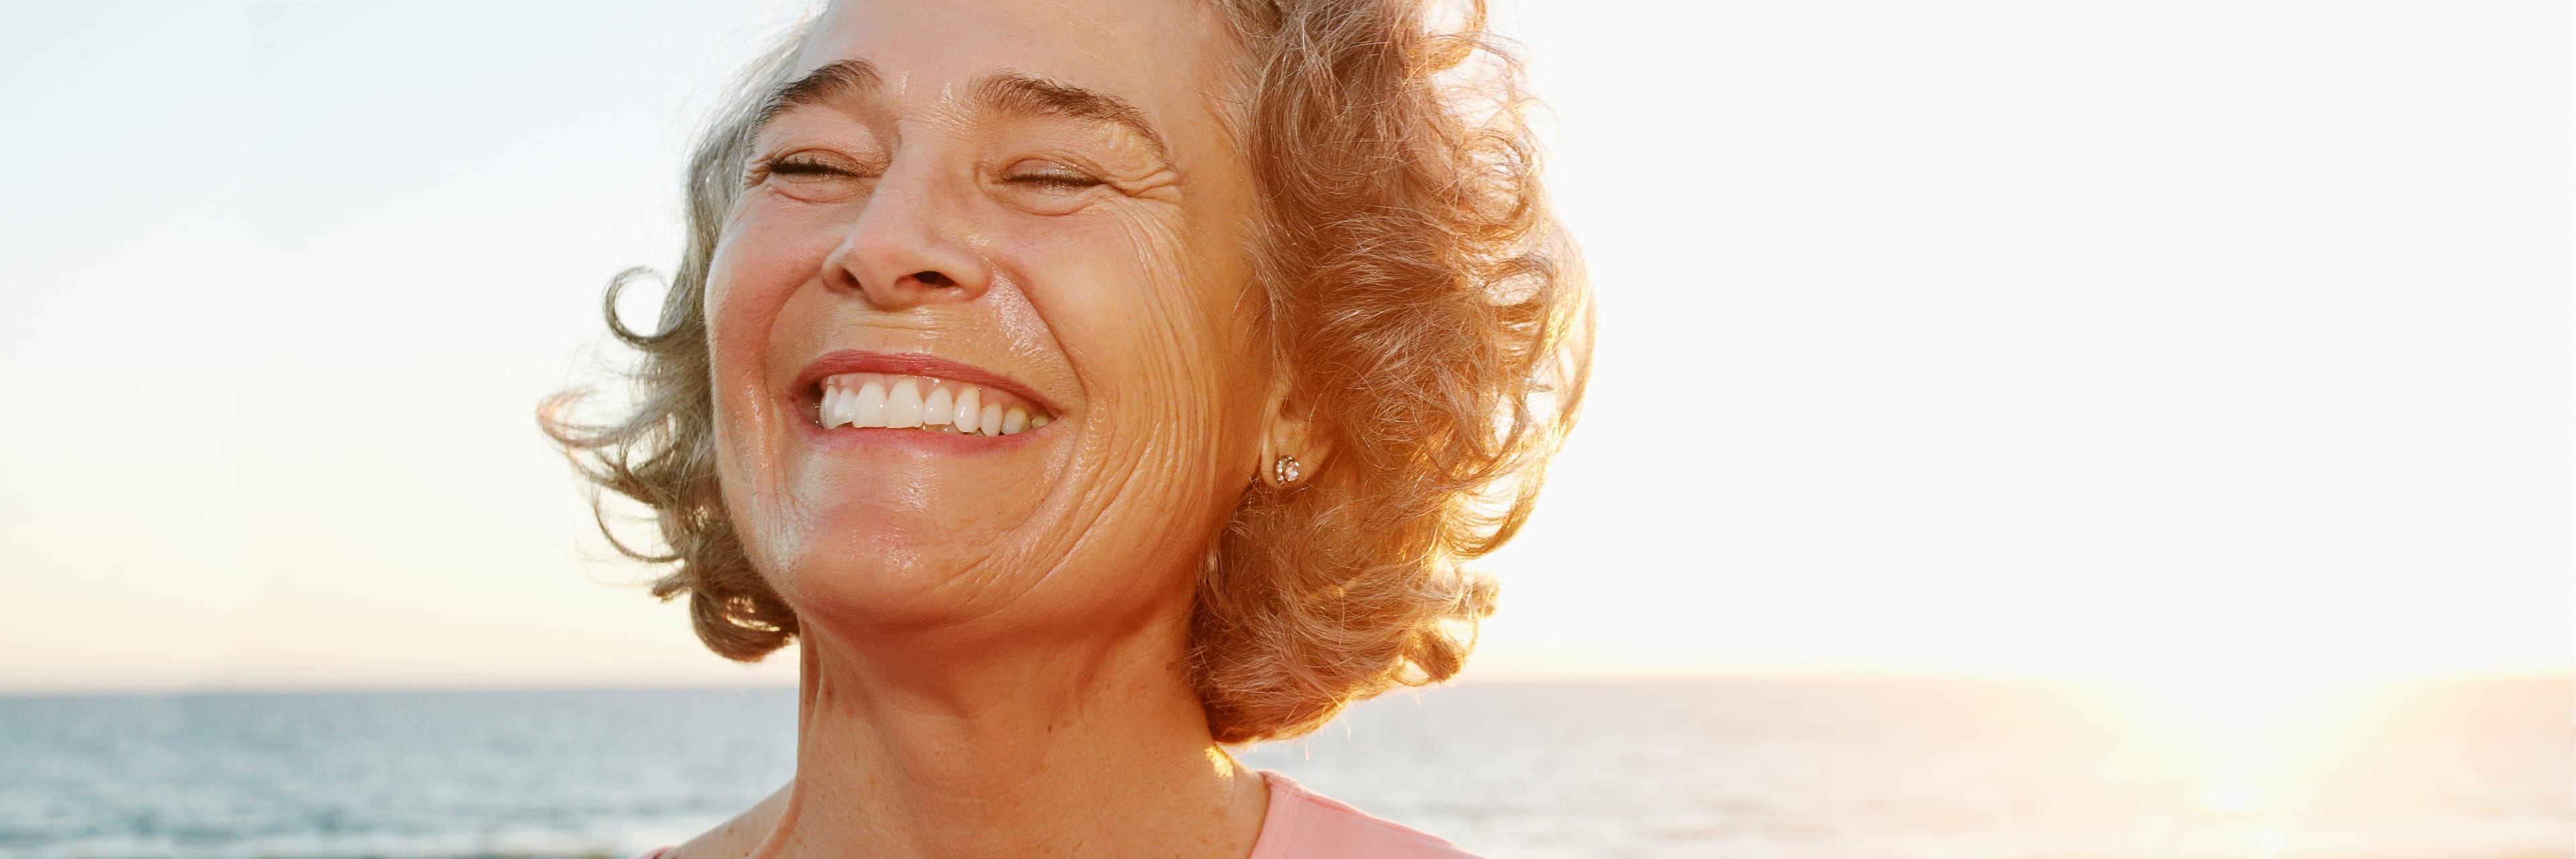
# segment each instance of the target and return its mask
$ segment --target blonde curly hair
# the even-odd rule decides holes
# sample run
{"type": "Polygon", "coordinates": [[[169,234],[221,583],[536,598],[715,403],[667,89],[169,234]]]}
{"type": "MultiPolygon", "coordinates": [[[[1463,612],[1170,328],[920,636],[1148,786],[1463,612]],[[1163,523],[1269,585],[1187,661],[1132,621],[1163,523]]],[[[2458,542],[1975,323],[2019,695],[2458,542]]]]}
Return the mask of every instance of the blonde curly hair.
{"type": "MultiPolygon", "coordinates": [[[[1574,423],[1588,373],[1592,311],[1578,256],[1545,206],[1519,59],[1485,31],[1482,0],[1442,28],[1426,4],[1409,0],[1215,0],[1243,46],[1230,120],[1261,190],[1251,260],[1268,302],[1262,320],[1292,395],[1336,441],[1333,462],[1295,490],[1251,486],[1211,547],[1196,588],[1187,665],[1216,740],[1227,744],[1292,737],[1313,730],[1348,704],[1396,686],[1438,683],[1458,673],[1497,594],[1491,578],[1461,566],[1510,540],[1532,511],[1546,463],[1574,423]]],[[[749,68],[696,146],[687,169],[687,244],[653,331],[633,331],[616,314],[618,294],[650,273],[631,269],[611,281],[605,302],[611,334],[642,354],[631,376],[642,397],[621,419],[593,425],[569,417],[580,392],[558,393],[541,408],[541,424],[591,482],[654,511],[660,548],[620,540],[601,515],[613,546],[633,559],[670,566],[651,588],[664,600],[686,595],[700,640],[723,657],[756,661],[793,640],[799,621],[752,565],[720,499],[704,295],[721,225],[734,203],[762,98],[785,82],[804,33],[796,33],[749,68]]]]}

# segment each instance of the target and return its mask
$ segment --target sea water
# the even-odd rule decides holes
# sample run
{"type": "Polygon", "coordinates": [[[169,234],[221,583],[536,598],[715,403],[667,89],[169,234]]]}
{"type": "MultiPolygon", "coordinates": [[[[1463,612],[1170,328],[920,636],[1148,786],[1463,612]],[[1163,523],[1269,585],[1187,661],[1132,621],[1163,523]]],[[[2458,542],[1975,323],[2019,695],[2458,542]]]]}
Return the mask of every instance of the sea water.
{"type": "MultiPolygon", "coordinates": [[[[2576,680],[2557,678],[2373,686],[2255,721],[2214,722],[2174,716],[2117,689],[2061,684],[1935,680],[1764,680],[1467,684],[1369,701],[1309,738],[1242,751],[1248,765],[1285,772],[1311,788],[1496,859],[1564,857],[2075,859],[2274,857],[2341,859],[2566,859],[2576,855],[2576,729],[2569,718],[2576,680]]],[[[684,839],[776,789],[793,771],[793,690],[435,692],[0,698],[0,857],[386,857],[619,856],[684,839]]]]}

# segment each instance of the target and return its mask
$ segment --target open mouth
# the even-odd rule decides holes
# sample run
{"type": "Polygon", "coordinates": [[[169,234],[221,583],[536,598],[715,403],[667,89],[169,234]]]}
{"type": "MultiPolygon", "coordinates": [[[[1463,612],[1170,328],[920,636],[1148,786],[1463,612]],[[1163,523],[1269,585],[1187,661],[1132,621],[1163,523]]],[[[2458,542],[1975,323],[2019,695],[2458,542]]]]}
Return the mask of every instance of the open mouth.
{"type": "Polygon", "coordinates": [[[824,430],[885,428],[1001,437],[1042,427],[1054,419],[1043,408],[1001,389],[926,376],[858,372],[829,375],[818,382],[816,420],[824,430]]]}

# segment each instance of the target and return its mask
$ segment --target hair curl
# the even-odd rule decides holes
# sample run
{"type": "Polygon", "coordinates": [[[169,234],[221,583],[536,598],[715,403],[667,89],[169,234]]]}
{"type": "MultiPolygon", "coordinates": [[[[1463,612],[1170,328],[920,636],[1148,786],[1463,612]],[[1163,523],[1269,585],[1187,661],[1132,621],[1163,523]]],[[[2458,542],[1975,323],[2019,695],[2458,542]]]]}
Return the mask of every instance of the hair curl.
{"type": "MultiPolygon", "coordinates": [[[[1239,37],[1241,82],[1231,117],[1261,192],[1251,259],[1268,301],[1263,321],[1292,395],[1336,441],[1334,460],[1300,488],[1251,487],[1214,543],[1196,589],[1188,667],[1216,740],[1227,744],[1299,736],[1349,704],[1395,686],[1440,683],[1459,671],[1497,592],[1492,580],[1461,565],[1498,549],[1532,511],[1547,461],[1574,423],[1588,374],[1592,311],[1578,256],[1545,205],[1519,60],[1485,30],[1482,0],[1471,0],[1458,26],[1441,29],[1417,0],[1214,0],[1239,37]]],[[[796,636],[798,619],[753,569],[719,497],[703,296],[721,225],[734,203],[761,96],[786,79],[801,32],[749,68],[695,148],[687,170],[687,245],[652,332],[629,329],[615,312],[619,293],[648,273],[629,269],[610,282],[605,304],[611,334],[642,354],[632,378],[643,397],[621,421],[587,425],[569,417],[578,392],[555,395],[541,411],[541,424],[591,482],[654,510],[661,550],[609,538],[622,554],[672,568],[651,587],[664,600],[687,594],[697,635],[720,656],[755,661],[796,636]]]]}

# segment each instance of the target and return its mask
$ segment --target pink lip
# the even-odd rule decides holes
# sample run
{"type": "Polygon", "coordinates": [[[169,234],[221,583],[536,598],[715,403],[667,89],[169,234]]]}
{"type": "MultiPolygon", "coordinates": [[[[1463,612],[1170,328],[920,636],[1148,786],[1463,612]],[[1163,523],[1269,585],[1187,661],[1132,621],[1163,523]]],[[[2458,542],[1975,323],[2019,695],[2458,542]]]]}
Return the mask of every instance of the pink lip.
{"type": "Polygon", "coordinates": [[[1016,446],[1042,431],[1035,429],[1007,436],[979,436],[909,430],[823,429],[812,417],[820,383],[829,376],[863,372],[921,376],[968,383],[1003,390],[1038,405],[1061,420],[1065,413],[1053,401],[1040,396],[1019,382],[983,368],[924,353],[880,353],[857,350],[839,350],[822,355],[801,371],[784,397],[803,434],[817,443],[829,446],[864,443],[898,443],[932,450],[962,452],[1016,446]]]}

